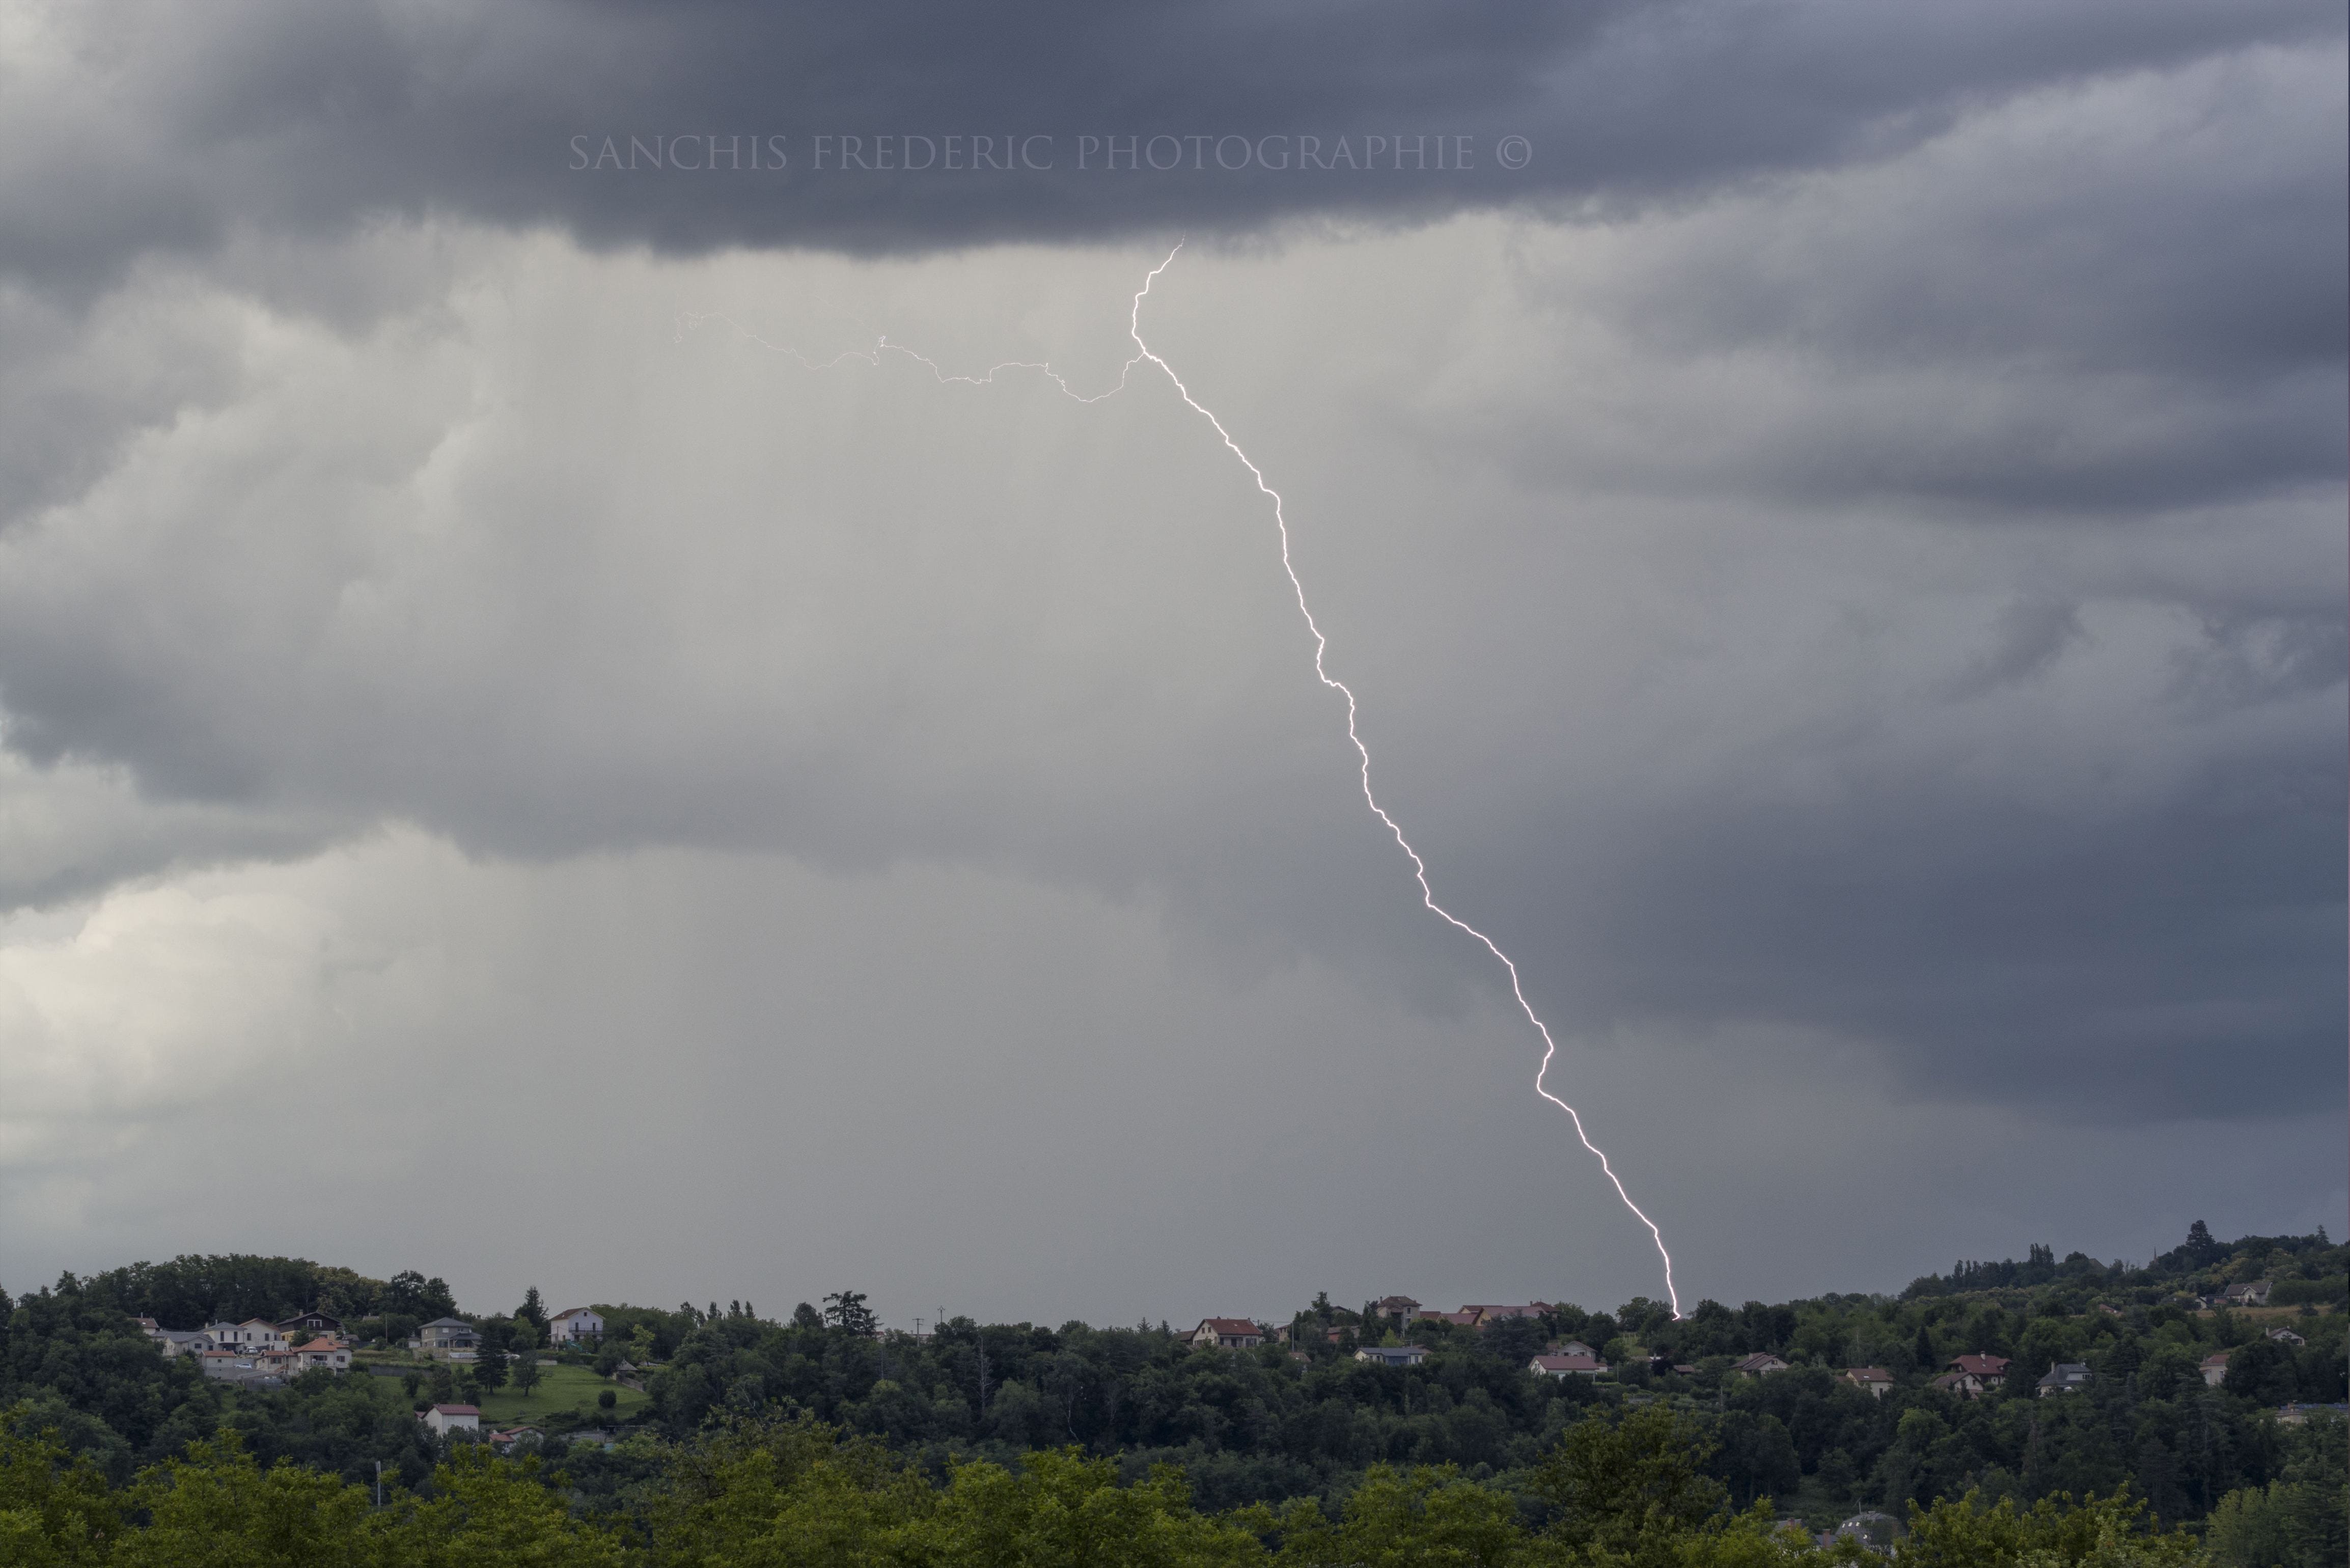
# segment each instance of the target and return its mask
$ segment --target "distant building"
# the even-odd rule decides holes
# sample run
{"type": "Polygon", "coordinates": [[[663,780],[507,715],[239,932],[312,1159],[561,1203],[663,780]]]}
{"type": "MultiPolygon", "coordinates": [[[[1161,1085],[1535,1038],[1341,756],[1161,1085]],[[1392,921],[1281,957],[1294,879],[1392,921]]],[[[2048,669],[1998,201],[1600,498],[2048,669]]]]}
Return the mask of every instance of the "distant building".
{"type": "Polygon", "coordinates": [[[1468,1315],[1471,1326],[1482,1329],[1495,1322],[1519,1318],[1538,1318],[1550,1310],[1549,1303],[1533,1303],[1522,1304],[1477,1304],[1464,1305],[1461,1312],[1468,1315]]]}
{"type": "Polygon", "coordinates": [[[1410,1366],[1419,1365],[1425,1361],[1428,1352],[1424,1346],[1399,1345],[1365,1346],[1357,1350],[1354,1355],[1355,1361],[1389,1366],[1410,1366]]]}
{"type": "Polygon", "coordinates": [[[1774,1355],[1767,1353],[1759,1353],[1746,1357],[1734,1365],[1730,1370],[1735,1374],[1751,1376],[1759,1376],[1790,1370],[1790,1364],[1774,1355]]]}
{"type": "Polygon", "coordinates": [[[599,1340],[605,1333],[605,1320],[589,1307],[566,1309],[548,1321],[549,1345],[599,1340]]]}
{"type": "Polygon", "coordinates": [[[2272,1282],[2265,1279],[2229,1286],[2221,1294],[2221,1300],[2227,1304],[2236,1306],[2265,1306],[2269,1301],[2272,1282]]]}
{"type": "Polygon", "coordinates": [[[1844,1373],[1844,1380],[1880,1399],[1894,1387],[1895,1380],[1890,1372],[1882,1368],[1871,1366],[1850,1368],[1844,1373]]]}
{"type": "Polygon", "coordinates": [[[1877,1511],[1863,1511],[1841,1523],[1828,1534],[1826,1544],[1833,1544],[1836,1540],[1849,1539],[1877,1553],[1888,1553],[1902,1527],[1894,1516],[1877,1511]]]}
{"type": "Polygon", "coordinates": [[[1374,1315],[1396,1318],[1399,1323],[1409,1320],[1420,1308],[1420,1303],[1409,1297],[1401,1295],[1391,1295],[1382,1298],[1373,1304],[1374,1315]]]}
{"type": "Polygon", "coordinates": [[[210,1334],[202,1330],[182,1331],[159,1330],[151,1336],[164,1358],[198,1354],[217,1348],[210,1334]]]}
{"type": "Polygon", "coordinates": [[[1424,1310],[1415,1314],[1415,1321],[1447,1323],[1458,1327],[1470,1328],[1476,1325],[1476,1315],[1473,1311],[1465,1310],[1456,1313],[1424,1310]]]}
{"type": "Polygon", "coordinates": [[[341,1335],[344,1326],[341,1321],[320,1309],[316,1308],[279,1323],[276,1326],[290,1339],[296,1331],[305,1332],[312,1338],[322,1334],[341,1335]]]}
{"type": "Polygon", "coordinates": [[[208,1329],[219,1347],[247,1352],[274,1347],[283,1344],[286,1337],[276,1324],[266,1320],[255,1317],[235,1324],[222,1323],[211,1325],[208,1329]]]}
{"type": "Polygon", "coordinates": [[[495,1430],[489,1434],[489,1440],[495,1452],[509,1453],[538,1448],[544,1443],[544,1434],[538,1428],[528,1426],[520,1426],[515,1428],[495,1430]]]}
{"type": "Polygon", "coordinates": [[[445,1317],[424,1324],[418,1331],[418,1347],[429,1354],[446,1355],[461,1351],[472,1352],[477,1349],[480,1342],[478,1333],[472,1324],[452,1317],[445,1317]]]}
{"type": "Polygon", "coordinates": [[[418,1415],[418,1419],[438,1436],[459,1430],[478,1431],[480,1412],[477,1407],[463,1404],[435,1404],[418,1415]]]}
{"type": "Polygon", "coordinates": [[[2342,1419],[2350,1417],[2350,1404],[2337,1402],[2330,1404],[2290,1403],[2280,1407],[2277,1416],[2280,1424],[2300,1426],[2314,1418],[2327,1418],[2342,1419]]]}
{"type": "Polygon", "coordinates": [[[2035,1383],[2035,1397],[2042,1397],[2075,1392],[2086,1388],[2091,1381],[2091,1371],[2086,1364],[2053,1363],[2049,1373],[2035,1383]]]}
{"type": "Polygon", "coordinates": [[[348,1371],[351,1365],[352,1354],[348,1346],[339,1340],[319,1337],[297,1346],[291,1347],[290,1353],[296,1359],[299,1371],[323,1367],[337,1371],[348,1371]]]}
{"type": "Polygon", "coordinates": [[[2009,1358],[1987,1354],[1971,1354],[1956,1356],[1948,1364],[1950,1371],[1972,1381],[1974,1393],[1994,1390],[2003,1386],[2010,1362],[2009,1358]]]}
{"type": "Polygon", "coordinates": [[[2272,1341],[2298,1348],[2306,1345],[2306,1339],[2289,1328],[2280,1326],[2266,1330],[2266,1337],[2272,1341]]]}
{"type": "Polygon", "coordinates": [[[1528,1364],[1528,1371],[1564,1379],[1570,1376],[1596,1377],[1609,1369],[1590,1354],[1574,1355],[1545,1355],[1534,1357],[1528,1364]]]}
{"type": "Polygon", "coordinates": [[[1565,1355],[1578,1355],[1597,1359],[1597,1353],[1595,1348],[1578,1340],[1569,1339],[1561,1343],[1551,1345],[1546,1354],[1565,1355]]]}
{"type": "Polygon", "coordinates": [[[1253,1321],[1230,1318],[1211,1318],[1202,1321],[1188,1338],[1192,1348],[1217,1348],[1238,1349],[1253,1348],[1264,1344],[1263,1329],[1253,1321]]]}
{"type": "Polygon", "coordinates": [[[2207,1386],[2218,1387],[2222,1386],[2226,1376],[2230,1356],[2229,1352],[2220,1352],[2202,1359],[2199,1369],[2207,1386]]]}

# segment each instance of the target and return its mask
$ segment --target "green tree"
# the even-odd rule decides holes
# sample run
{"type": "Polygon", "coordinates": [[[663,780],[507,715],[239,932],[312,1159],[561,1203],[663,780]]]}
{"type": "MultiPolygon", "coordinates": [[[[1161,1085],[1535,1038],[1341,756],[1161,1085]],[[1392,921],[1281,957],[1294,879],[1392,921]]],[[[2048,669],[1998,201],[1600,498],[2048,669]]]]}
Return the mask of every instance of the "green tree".
{"type": "Polygon", "coordinates": [[[477,1444],[455,1449],[449,1462],[433,1471],[432,1501],[403,1509],[383,1532],[388,1563],[412,1568],[618,1568],[625,1558],[619,1541],[608,1532],[572,1518],[565,1501],[540,1479],[536,1458],[516,1461],[494,1459],[477,1444]]]}
{"type": "Polygon", "coordinates": [[[1615,1419],[1596,1412],[1566,1429],[1557,1446],[1534,1467],[1528,1486],[1551,1514],[1545,1538],[1578,1555],[1618,1559],[1645,1565],[1669,1563],[1678,1542],[1727,1515],[1727,1495],[1721,1482],[1700,1472],[1714,1446],[1694,1419],[1655,1403],[1615,1419]]]}
{"type": "Polygon", "coordinates": [[[512,1315],[516,1323],[528,1323],[543,1340],[547,1329],[547,1317],[538,1288],[534,1285],[527,1288],[522,1303],[512,1315]]]}
{"type": "Polygon", "coordinates": [[[519,1354],[519,1358],[512,1366],[512,1381],[526,1401],[542,1376],[537,1353],[537,1333],[527,1322],[516,1322],[510,1346],[519,1354]]]}
{"type": "Polygon", "coordinates": [[[369,1500],[366,1491],[338,1478],[284,1460],[263,1470],[234,1433],[224,1431],[214,1440],[191,1444],[185,1456],[142,1473],[125,1498],[149,1522],[120,1538],[109,1563],[122,1568],[305,1568],[382,1563],[368,1523],[369,1500]]]}
{"type": "Polygon", "coordinates": [[[866,1306],[866,1295],[851,1290],[827,1295],[824,1319],[828,1325],[858,1337],[871,1337],[879,1331],[879,1317],[866,1306]]]}
{"type": "Polygon", "coordinates": [[[109,1543],[122,1529],[121,1512],[100,1469],[86,1456],[73,1454],[50,1432],[29,1437],[24,1430],[26,1408],[0,1413],[0,1562],[26,1568],[78,1568],[105,1561],[109,1543]]]}
{"type": "Polygon", "coordinates": [[[494,1393],[506,1383],[508,1373],[505,1353],[512,1332],[511,1324],[502,1320],[489,1318],[478,1325],[480,1339],[473,1368],[475,1381],[484,1394],[494,1393]]]}
{"type": "Polygon", "coordinates": [[[2350,1558],[2350,1429],[2340,1419],[2319,1419],[2297,1431],[2281,1478],[2263,1488],[2240,1489],[2222,1497],[2208,1520],[2206,1539],[2212,1568],[2336,1568],[2350,1558]]]}
{"type": "Polygon", "coordinates": [[[2184,1532],[2163,1532],[2148,1518],[2144,1501],[2124,1490],[2107,1498],[2090,1497],[2076,1508],[2070,1494],[2057,1493],[2021,1511],[2012,1497],[1985,1509],[1975,1492],[1924,1509],[1911,1504],[1908,1536],[1898,1551],[1903,1568],[2184,1568],[2198,1556],[2197,1542],[2184,1532]]]}
{"type": "Polygon", "coordinates": [[[1297,1500],[1277,1516],[1262,1508],[1243,1512],[1240,1520],[1255,1524],[1257,1533],[1281,1538],[1273,1562],[1290,1568],[1417,1568],[1420,1564],[1492,1568],[1515,1560],[1528,1539],[1510,1494],[1464,1480],[1451,1467],[1416,1469],[1403,1472],[1383,1464],[1374,1466],[1344,1502],[1340,1522],[1333,1527],[1313,1500],[1297,1500]]]}

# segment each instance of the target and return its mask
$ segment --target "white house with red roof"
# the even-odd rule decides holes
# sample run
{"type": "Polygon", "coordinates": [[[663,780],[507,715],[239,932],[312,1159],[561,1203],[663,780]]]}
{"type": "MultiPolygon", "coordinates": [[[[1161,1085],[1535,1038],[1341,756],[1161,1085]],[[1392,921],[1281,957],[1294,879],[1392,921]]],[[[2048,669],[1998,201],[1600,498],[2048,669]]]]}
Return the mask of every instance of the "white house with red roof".
{"type": "Polygon", "coordinates": [[[1775,1355],[1768,1353],[1758,1353],[1744,1358],[1730,1368],[1731,1372],[1742,1376],[1759,1376],[1790,1370],[1790,1364],[1775,1355]]]}
{"type": "Polygon", "coordinates": [[[478,1407],[465,1404],[435,1404],[418,1415],[418,1419],[437,1435],[444,1436],[452,1431],[479,1431],[480,1413],[478,1407]]]}
{"type": "Polygon", "coordinates": [[[2219,1387],[2224,1384],[2230,1359],[2230,1353],[2223,1351],[2203,1358],[2199,1369],[2207,1386],[2219,1387]]]}
{"type": "Polygon", "coordinates": [[[1238,1349],[1253,1348],[1264,1344],[1264,1331],[1261,1325],[1250,1320],[1232,1318],[1209,1318],[1202,1321],[1189,1336],[1189,1342],[1193,1348],[1217,1348],[1238,1349]]]}

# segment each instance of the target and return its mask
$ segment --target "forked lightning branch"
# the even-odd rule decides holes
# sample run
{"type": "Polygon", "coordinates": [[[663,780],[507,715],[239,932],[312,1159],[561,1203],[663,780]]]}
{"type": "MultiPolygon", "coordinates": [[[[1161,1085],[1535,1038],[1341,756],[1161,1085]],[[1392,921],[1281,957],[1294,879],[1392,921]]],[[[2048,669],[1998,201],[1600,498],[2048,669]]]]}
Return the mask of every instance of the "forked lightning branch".
{"type": "Polygon", "coordinates": [[[1314,616],[1294,563],[1283,498],[1213,412],[1196,400],[1170,364],[1150,348],[1139,328],[1141,302],[1182,249],[1180,243],[1153,269],[1133,296],[1128,330],[1136,349],[1107,390],[1082,395],[1046,362],[1003,361],[979,376],[950,375],[931,358],[881,337],[870,350],[848,350],[825,360],[812,360],[796,349],[769,342],[723,317],[698,313],[680,317],[681,328],[721,319],[749,341],[792,357],[810,369],[825,369],[852,358],[877,365],[882,353],[899,354],[929,368],[941,384],[990,385],[1004,371],[1035,372],[1051,380],[1064,394],[1081,403],[1097,403],[1125,390],[1136,368],[1147,363],[1165,374],[1184,403],[1206,421],[1271,504],[1281,563],[1315,646],[1315,671],[1321,683],[1346,700],[1347,737],[1357,754],[1359,784],[1367,808],[1386,828],[1409,861],[1427,910],[1482,946],[1504,970],[1515,1002],[1544,1044],[1534,1082],[1535,1092],[1567,1115],[1580,1144],[1594,1156],[1624,1205],[1648,1231],[1662,1261],[1666,1289],[1675,1318],[1681,1317],[1670,1256],[1657,1223],[1635,1202],[1604,1151],[1590,1138],[1577,1109],[1548,1087],[1547,1075],[1558,1052],[1554,1036],[1527,997],[1517,964],[1492,939],[1435,899],[1426,863],[1373,791],[1370,753],[1358,731],[1358,701],[1352,689],[1327,670],[1327,639],[1314,616]]]}

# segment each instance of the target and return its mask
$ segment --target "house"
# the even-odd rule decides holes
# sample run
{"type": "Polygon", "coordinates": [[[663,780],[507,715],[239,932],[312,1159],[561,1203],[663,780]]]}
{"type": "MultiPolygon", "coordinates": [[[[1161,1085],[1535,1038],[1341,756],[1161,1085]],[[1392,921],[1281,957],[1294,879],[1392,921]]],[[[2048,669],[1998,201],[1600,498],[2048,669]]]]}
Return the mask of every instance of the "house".
{"type": "Polygon", "coordinates": [[[1951,1371],[1974,1380],[1977,1392],[1994,1390],[2002,1386],[2010,1362],[2010,1358],[1986,1354],[1972,1354],[1957,1356],[1948,1364],[1951,1371]]]}
{"type": "Polygon", "coordinates": [[[1898,1521],[1889,1514],[1871,1510],[1862,1511],[1845,1521],[1827,1535],[1825,1544],[1831,1544],[1839,1540],[1852,1539],[1869,1551],[1882,1554],[1888,1553],[1902,1528],[1898,1521]]]}
{"type": "Polygon", "coordinates": [[[1470,1311],[1453,1313],[1428,1310],[1423,1310],[1415,1314],[1415,1321],[1434,1323],[1439,1322],[1450,1324],[1457,1327],[1469,1328],[1476,1325],[1476,1314],[1470,1311]]]}
{"type": "Polygon", "coordinates": [[[276,1324],[266,1320],[255,1317],[235,1324],[222,1323],[213,1324],[207,1330],[220,1347],[247,1352],[274,1347],[284,1344],[285,1336],[276,1324]]]}
{"type": "Polygon", "coordinates": [[[418,1419],[437,1435],[445,1436],[453,1431],[479,1431],[479,1412],[477,1407],[463,1404],[435,1404],[418,1415],[418,1419]]]}
{"type": "Polygon", "coordinates": [[[590,1307],[566,1309],[548,1321],[548,1339],[550,1345],[554,1345],[599,1340],[605,1333],[605,1320],[590,1307]]]}
{"type": "Polygon", "coordinates": [[[156,1320],[151,1316],[135,1316],[134,1321],[144,1334],[152,1340],[163,1332],[156,1320]]]}
{"type": "Polygon", "coordinates": [[[1468,1315],[1471,1325],[1482,1329],[1495,1322],[1517,1318],[1538,1318],[1550,1310],[1548,1303],[1534,1303],[1523,1304],[1465,1304],[1461,1312],[1468,1315]]]}
{"type": "Polygon", "coordinates": [[[310,1338],[324,1334],[340,1335],[344,1325],[339,1320],[319,1309],[314,1309],[277,1324],[276,1327],[290,1339],[296,1331],[307,1331],[310,1338]]]}
{"type": "Polygon", "coordinates": [[[2272,1282],[2265,1279],[2229,1286],[2221,1294],[2220,1300],[2230,1306],[2265,1306],[2269,1301],[2272,1282]]]}
{"type": "Polygon", "coordinates": [[[348,1371],[351,1365],[351,1350],[340,1340],[319,1337],[290,1349],[298,1370],[324,1367],[337,1371],[348,1371]]]}
{"type": "Polygon", "coordinates": [[[2208,1387],[2220,1387],[2224,1384],[2230,1353],[2220,1352],[2203,1358],[2199,1369],[2208,1387]]]}
{"type": "Polygon", "coordinates": [[[1758,1376],[1790,1370],[1790,1364],[1774,1355],[1767,1353],[1759,1353],[1746,1357],[1729,1368],[1732,1373],[1751,1376],[1758,1376]]]}
{"type": "Polygon", "coordinates": [[[1390,1295],[1382,1298],[1373,1304],[1372,1312],[1377,1316],[1395,1318],[1399,1323],[1409,1320],[1420,1310],[1420,1303],[1409,1297],[1401,1295],[1390,1295]]]}
{"type": "Polygon", "coordinates": [[[2035,1397],[2045,1397],[2054,1395],[2074,1393],[2087,1387],[2091,1380],[2090,1369],[2086,1364],[2053,1363],[2050,1372],[2035,1383],[2035,1397]]]}
{"type": "Polygon", "coordinates": [[[1893,1376],[1886,1369],[1871,1366],[1847,1369],[1844,1374],[1844,1380],[1880,1399],[1893,1388],[1895,1381],[1893,1376]]]}
{"type": "Polygon", "coordinates": [[[2280,1424],[2298,1426],[2304,1425],[2312,1418],[2330,1417],[2336,1419],[2350,1417],[2350,1404],[2338,1402],[2330,1404],[2292,1403],[2280,1407],[2276,1417],[2280,1424]]]}
{"type": "Polygon", "coordinates": [[[423,1324],[418,1331],[417,1347],[430,1355],[445,1355],[460,1351],[472,1352],[477,1350],[480,1342],[478,1334],[472,1324],[452,1317],[443,1317],[423,1324]]]}
{"type": "Polygon", "coordinates": [[[1231,1318],[1211,1318],[1202,1321],[1189,1336],[1189,1342],[1193,1348],[1253,1348],[1264,1343],[1263,1329],[1253,1321],[1231,1318]]]}
{"type": "Polygon", "coordinates": [[[2293,1330],[2281,1326],[2269,1329],[2265,1336],[2270,1340],[2296,1348],[2305,1346],[2306,1340],[2293,1330]]]}
{"type": "Polygon", "coordinates": [[[1597,1359],[1597,1353],[1595,1348],[1578,1340],[1570,1339],[1549,1346],[1546,1354],[1557,1355],[1577,1355],[1597,1359]]]}
{"type": "Polygon", "coordinates": [[[161,1355],[167,1359],[184,1355],[197,1354],[217,1348],[210,1334],[201,1330],[182,1331],[159,1330],[152,1336],[161,1355]]]}
{"type": "Polygon", "coordinates": [[[1607,1366],[1587,1354],[1573,1355],[1545,1355],[1534,1357],[1528,1364],[1528,1370],[1535,1374],[1562,1378],[1577,1376],[1595,1378],[1609,1369],[1607,1366]]]}
{"type": "Polygon", "coordinates": [[[1353,1358],[1359,1362],[1389,1366],[1409,1366],[1420,1365],[1427,1358],[1428,1351],[1423,1345],[1367,1345],[1357,1350],[1353,1358]]]}
{"type": "Polygon", "coordinates": [[[515,1428],[496,1430],[490,1433],[489,1440],[494,1449],[500,1453],[512,1453],[519,1449],[536,1449],[544,1442],[544,1434],[539,1428],[529,1426],[519,1426],[515,1428]]]}

